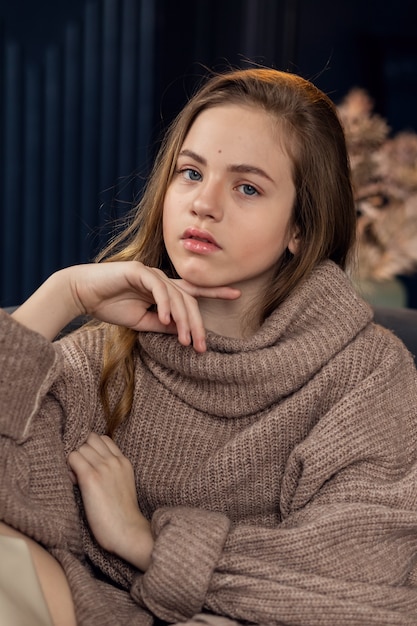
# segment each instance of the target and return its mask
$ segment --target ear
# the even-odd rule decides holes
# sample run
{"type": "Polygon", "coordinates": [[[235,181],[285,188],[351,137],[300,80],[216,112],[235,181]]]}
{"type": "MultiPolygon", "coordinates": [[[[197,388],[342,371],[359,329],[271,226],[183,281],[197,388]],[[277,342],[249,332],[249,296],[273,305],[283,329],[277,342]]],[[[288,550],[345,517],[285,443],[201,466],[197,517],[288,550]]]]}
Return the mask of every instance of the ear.
{"type": "Polygon", "coordinates": [[[301,241],[299,232],[299,228],[296,226],[294,226],[291,231],[290,236],[287,247],[290,252],[294,255],[298,253],[301,241]]]}

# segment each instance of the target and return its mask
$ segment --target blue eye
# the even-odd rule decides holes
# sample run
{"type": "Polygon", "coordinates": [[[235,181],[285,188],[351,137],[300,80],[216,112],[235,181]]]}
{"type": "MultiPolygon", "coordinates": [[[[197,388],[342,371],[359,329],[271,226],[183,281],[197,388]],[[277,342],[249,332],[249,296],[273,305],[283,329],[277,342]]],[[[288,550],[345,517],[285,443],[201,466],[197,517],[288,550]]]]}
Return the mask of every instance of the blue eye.
{"type": "Polygon", "coordinates": [[[185,168],[187,169],[182,170],[182,172],[185,178],[191,181],[197,181],[201,180],[201,174],[196,170],[189,168],[185,168]]]}
{"type": "Polygon", "coordinates": [[[252,196],[260,194],[259,193],[255,187],[249,184],[243,184],[241,185],[240,186],[240,190],[241,188],[243,194],[248,196],[252,196]]]}

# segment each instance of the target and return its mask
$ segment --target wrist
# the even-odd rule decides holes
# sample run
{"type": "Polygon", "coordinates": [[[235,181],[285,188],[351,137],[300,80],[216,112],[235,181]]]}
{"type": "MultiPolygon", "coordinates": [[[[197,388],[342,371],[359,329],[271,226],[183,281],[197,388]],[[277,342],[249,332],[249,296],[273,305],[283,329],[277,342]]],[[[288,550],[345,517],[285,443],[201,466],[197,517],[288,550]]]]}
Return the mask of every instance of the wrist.
{"type": "Polygon", "coordinates": [[[13,317],[20,323],[29,328],[41,334],[49,340],[53,340],[65,326],[81,313],[79,305],[74,298],[72,293],[70,279],[71,274],[70,267],[56,272],[49,277],[28,300],[27,300],[13,313],[13,317]]]}
{"type": "Polygon", "coordinates": [[[140,570],[144,572],[148,569],[151,561],[151,557],[154,545],[154,539],[151,532],[150,524],[145,520],[141,520],[136,524],[134,524],[123,533],[123,543],[116,552],[119,556],[140,570]]]}

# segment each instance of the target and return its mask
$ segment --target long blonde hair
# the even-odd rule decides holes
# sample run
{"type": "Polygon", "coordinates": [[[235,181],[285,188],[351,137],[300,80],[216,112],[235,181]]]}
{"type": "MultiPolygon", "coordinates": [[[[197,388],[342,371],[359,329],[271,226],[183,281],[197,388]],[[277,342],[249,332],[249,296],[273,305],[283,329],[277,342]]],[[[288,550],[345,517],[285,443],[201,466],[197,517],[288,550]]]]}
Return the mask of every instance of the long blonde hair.
{"type": "MultiPolygon", "coordinates": [[[[291,159],[296,196],[292,219],[297,228],[300,242],[298,254],[284,253],[277,265],[273,279],[265,292],[260,308],[260,324],[286,298],[321,260],[331,259],[344,269],[355,238],[356,218],[345,139],[335,107],[328,97],[310,82],[296,75],[271,69],[258,68],[232,71],[211,77],[188,102],[169,128],[163,141],[141,200],[134,210],[133,217],[122,233],[113,239],[97,258],[99,262],[138,260],[147,265],[162,269],[170,276],[175,276],[163,242],[162,215],[165,195],[172,178],[180,149],[191,126],[199,113],[211,107],[232,103],[257,107],[274,116],[283,131],[285,147],[291,159]]],[[[110,435],[128,415],[132,405],[134,389],[134,351],[137,333],[128,328],[110,327],[107,338],[100,390],[110,435]],[[116,376],[121,377],[122,391],[118,397],[111,400],[111,388],[116,376]]]]}

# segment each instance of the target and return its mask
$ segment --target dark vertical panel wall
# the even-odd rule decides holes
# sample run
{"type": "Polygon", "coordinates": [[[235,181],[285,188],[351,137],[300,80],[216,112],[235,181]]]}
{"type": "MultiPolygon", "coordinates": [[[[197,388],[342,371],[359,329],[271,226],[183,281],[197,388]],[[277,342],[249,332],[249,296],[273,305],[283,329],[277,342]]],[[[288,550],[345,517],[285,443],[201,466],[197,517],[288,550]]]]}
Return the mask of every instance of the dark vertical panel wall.
{"type": "Polygon", "coordinates": [[[0,290],[0,306],[6,306],[21,302],[53,271],[66,265],[91,260],[110,232],[103,226],[125,212],[139,193],[159,136],[208,67],[245,64],[245,59],[262,56],[262,60],[280,66],[282,59],[281,19],[296,0],[201,0],[191,5],[183,0],[57,0],[0,0],[0,290]]]}
{"type": "MultiPolygon", "coordinates": [[[[143,159],[143,145],[149,141],[149,103],[152,99],[153,48],[154,14],[152,0],[88,0],[77,5],[77,10],[65,20],[48,13],[48,3],[44,3],[44,21],[56,19],[44,41],[30,41],[30,23],[25,23],[24,2],[20,2],[22,33],[9,29],[10,6],[2,8],[1,49],[1,162],[0,305],[5,306],[19,302],[30,294],[43,279],[57,268],[91,259],[104,239],[100,226],[113,216],[113,195],[117,193],[118,181],[132,173],[143,159]]],[[[131,203],[137,185],[130,176],[130,184],[123,190],[125,203],[131,203]]]]}
{"type": "Polygon", "coordinates": [[[4,47],[4,60],[3,81],[4,105],[3,112],[5,121],[3,134],[3,164],[2,189],[3,193],[2,206],[3,219],[1,255],[2,253],[1,275],[4,294],[7,302],[7,296],[14,295],[14,284],[16,279],[21,277],[22,262],[20,245],[21,239],[20,229],[22,221],[22,185],[21,181],[22,147],[22,137],[23,115],[22,108],[23,82],[21,56],[17,45],[8,42],[4,47]]]}

